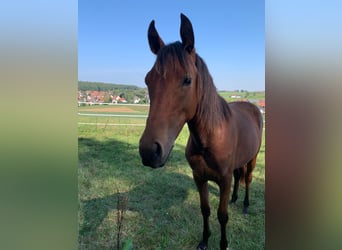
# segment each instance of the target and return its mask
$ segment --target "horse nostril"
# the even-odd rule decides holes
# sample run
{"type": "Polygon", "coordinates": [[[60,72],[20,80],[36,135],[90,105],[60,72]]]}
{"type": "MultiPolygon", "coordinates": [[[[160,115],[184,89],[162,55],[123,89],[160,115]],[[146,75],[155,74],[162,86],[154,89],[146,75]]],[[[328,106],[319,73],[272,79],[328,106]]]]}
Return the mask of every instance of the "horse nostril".
{"type": "Polygon", "coordinates": [[[162,148],[160,144],[161,143],[155,142],[153,146],[154,155],[154,159],[160,158],[162,154],[162,148]]]}

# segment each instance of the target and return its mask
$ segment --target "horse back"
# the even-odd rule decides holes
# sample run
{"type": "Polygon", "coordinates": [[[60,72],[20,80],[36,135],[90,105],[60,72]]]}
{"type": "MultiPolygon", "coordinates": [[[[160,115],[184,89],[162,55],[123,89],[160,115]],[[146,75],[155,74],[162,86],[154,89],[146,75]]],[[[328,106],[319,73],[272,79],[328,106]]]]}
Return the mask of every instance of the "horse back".
{"type": "Polygon", "coordinates": [[[236,101],[237,102],[232,102],[228,103],[228,105],[231,111],[235,113],[234,115],[237,117],[237,120],[241,120],[242,123],[242,119],[245,119],[246,121],[251,123],[251,126],[256,126],[261,134],[262,133],[263,125],[263,118],[261,113],[258,107],[250,102],[236,101]]]}

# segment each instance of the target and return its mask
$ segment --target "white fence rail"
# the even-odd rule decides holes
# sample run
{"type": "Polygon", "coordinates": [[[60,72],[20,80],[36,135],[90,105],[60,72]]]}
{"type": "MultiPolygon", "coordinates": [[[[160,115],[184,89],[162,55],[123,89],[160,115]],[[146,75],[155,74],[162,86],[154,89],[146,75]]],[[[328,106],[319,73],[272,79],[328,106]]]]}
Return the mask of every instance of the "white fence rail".
{"type": "Polygon", "coordinates": [[[104,117],[120,117],[137,118],[146,118],[149,116],[145,115],[132,115],[116,114],[97,114],[93,113],[95,114],[87,113],[78,113],[78,115],[83,116],[87,116],[104,117]]]}
{"type": "Polygon", "coordinates": [[[91,123],[79,122],[78,125],[89,125],[104,126],[145,126],[145,124],[128,124],[112,123],[91,123]]]}
{"type": "MultiPolygon", "coordinates": [[[[87,113],[78,113],[79,116],[83,116],[100,117],[115,117],[134,118],[146,118],[149,116],[145,115],[135,115],[131,114],[127,115],[123,114],[105,114],[87,113]]],[[[78,125],[84,125],[103,126],[144,126],[147,124],[143,123],[110,123],[88,122],[78,122],[78,125]]]]}

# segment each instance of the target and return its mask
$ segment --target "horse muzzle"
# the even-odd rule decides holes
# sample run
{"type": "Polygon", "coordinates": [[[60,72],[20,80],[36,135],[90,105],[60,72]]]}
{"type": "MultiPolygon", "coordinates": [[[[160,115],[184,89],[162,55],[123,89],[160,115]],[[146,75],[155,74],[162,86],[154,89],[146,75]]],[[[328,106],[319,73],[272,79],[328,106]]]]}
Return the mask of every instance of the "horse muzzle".
{"type": "Polygon", "coordinates": [[[169,147],[166,147],[170,149],[165,149],[162,145],[162,144],[156,141],[152,142],[145,142],[141,140],[139,146],[139,153],[141,157],[143,165],[155,168],[163,167],[165,164],[172,150],[173,146],[173,144],[169,147]]]}

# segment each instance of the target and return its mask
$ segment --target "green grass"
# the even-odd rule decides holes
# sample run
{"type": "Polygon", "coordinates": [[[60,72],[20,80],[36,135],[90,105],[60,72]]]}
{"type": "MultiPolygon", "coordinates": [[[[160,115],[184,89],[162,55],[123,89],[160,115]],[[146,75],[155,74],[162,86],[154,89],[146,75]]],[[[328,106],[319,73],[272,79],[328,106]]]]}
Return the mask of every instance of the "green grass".
{"type": "MultiPolygon", "coordinates": [[[[177,139],[171,156],[165,167],[160,169],[153,169],[142,166],[138,152],[138,142],[144,128],[133,126],[79,125],[78,132],[79,154],[79,170],[78,174],[79,192],[79,249],[116,249],[117,231],[117,206],[119,197],[125,197],[128,201],[123,221],[122,240],[133,240],[134,249],[195,249],[202,235],[202,218],[200,210],[198,193],[192,178],[192,172],[186,161],[184,154],[185,145],[189,134],[186,125],[177,139]]],[[[230,249],[265,249],[265,204],[264,200],[265,162],[264,154],[265,148],[264,143],[260,152],[251,187],[250,202],[250,214],[246,216],[242,214],[242,203],[244,195],[244,187],[240,188],[237,204],[233,206],[229,206],[228,239],[230,249]]],[[[212,211],[210,222],[212,233],[209,242],[209,249],[218,249],[220,236],[219,224],[216,217],[216,211],[219,200],[219,192],[215,183],[210,183],[210,203],[212,211]]],[[[145,119],[138,122],[144,123],[145,119]]],[[[80,117],[80,121],[86,118],[80,117]]]]}

